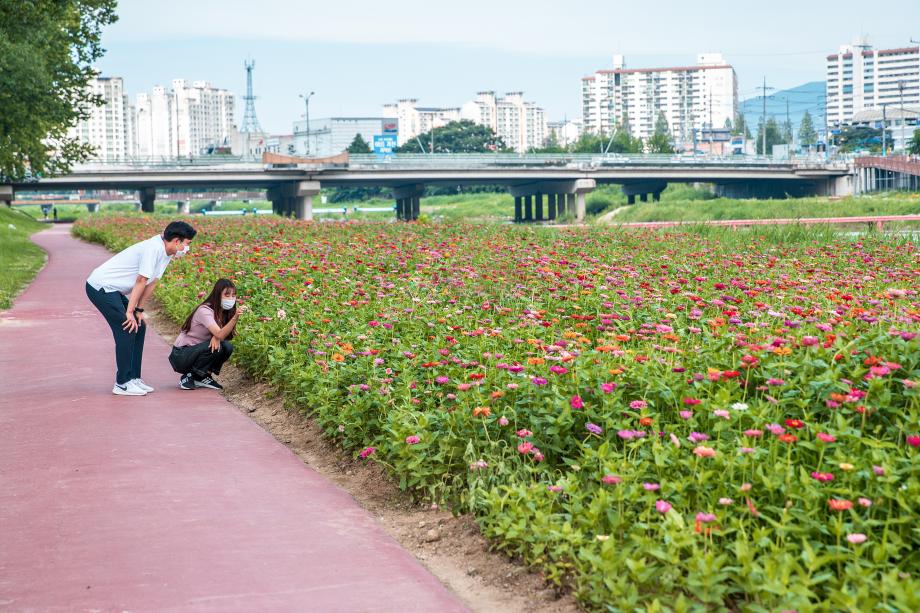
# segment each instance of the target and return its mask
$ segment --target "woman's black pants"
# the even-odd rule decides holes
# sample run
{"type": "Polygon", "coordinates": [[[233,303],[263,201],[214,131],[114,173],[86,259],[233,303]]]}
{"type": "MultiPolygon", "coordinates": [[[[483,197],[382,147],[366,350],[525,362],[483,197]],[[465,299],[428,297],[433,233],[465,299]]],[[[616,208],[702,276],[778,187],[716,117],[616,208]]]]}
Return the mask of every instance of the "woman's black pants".
{"type": "Polygon", "coordinates": [[[204,342],[194,345],[179,347],[173,347],[168,359],[175,372],[184,375],[190,373],[199,380],[205,378],[211,373],[215,375],[219,374],[222,366],[230,357],[233,351],[233,346],[228,340],[220,341],[220,348],[216,351],[211,351],[210,342],[204,342]]]}

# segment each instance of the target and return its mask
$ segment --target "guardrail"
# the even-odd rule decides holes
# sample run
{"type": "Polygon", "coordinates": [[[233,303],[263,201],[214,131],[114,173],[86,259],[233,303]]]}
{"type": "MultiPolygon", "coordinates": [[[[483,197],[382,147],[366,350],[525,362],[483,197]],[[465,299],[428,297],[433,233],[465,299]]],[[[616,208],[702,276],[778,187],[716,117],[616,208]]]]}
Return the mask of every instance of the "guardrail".
{"type": "MultiPolygon", "coordinates": [[[[214,211],[202,210],[201,213],[210,216],[225,216],[255,214],[271,214],[274,212],[269,209],[248,209],[246,210],[223,210],[214,211]]],[[[312,208],[312,214],[336,214],[347,215],[349,211],[347,206],[332,208],[312,208]]],[[[360,207],[356,206],[351,208],[351,212],[355,213],[360,212],[392,212],[396,209],[395,205],[388,207],[360,207]]]]}

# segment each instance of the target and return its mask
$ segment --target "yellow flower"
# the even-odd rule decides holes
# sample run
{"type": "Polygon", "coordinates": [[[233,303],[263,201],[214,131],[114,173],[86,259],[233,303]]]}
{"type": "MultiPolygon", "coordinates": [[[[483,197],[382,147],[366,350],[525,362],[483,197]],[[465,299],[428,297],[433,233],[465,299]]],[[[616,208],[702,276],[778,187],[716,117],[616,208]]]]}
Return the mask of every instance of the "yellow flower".
{"type": "Polygon", "coordinates": [[[854,469],[854,465],[853,465],[849,463],[840,463],[839,466],[840,469],[845,471],[849,471],[854,469]]]}

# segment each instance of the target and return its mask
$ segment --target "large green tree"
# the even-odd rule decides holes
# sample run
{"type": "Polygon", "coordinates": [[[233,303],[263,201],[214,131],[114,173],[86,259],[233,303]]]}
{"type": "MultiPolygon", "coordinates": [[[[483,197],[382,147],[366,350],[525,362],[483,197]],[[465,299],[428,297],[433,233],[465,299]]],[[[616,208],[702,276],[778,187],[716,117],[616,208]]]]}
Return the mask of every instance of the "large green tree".
{"type": "MultiPolygon", "coordinates": [[[[434,153],[479,153],[508,150],[502,140],[487,126],[480,125],[468,120],[462,120],[449,123],[441,127],[434,128],[434,153]]],[[[431,151],[432,136],[431,132],[427,132],[414,139],[410,140],[397,149],[397,153],[427,153],[431,151]]]]}
{"type": "Polygon", "coordinates": [[[758,133],[756,143],[756,150],[758,154],[765,155],[770,155],[774,145],[785,143],[781,130],[775,119],[771,117],[766,121],[766,127],[761,123],[758,127],[758,133]],[[764,153],[763,143],[764,133],[766,129],[766,153],[764,153]]]}
{"type": "MultiPolygon", "coordinates": [[[[842,126],[839,134],[833,137],[836,144],[841,152],[853,152],[858,151],[881,152],[882,146],[882,130],[879,128],[875,128],[867,126],[842,126]]],[[[892,142],[892,137],[891,130],[887,130],[886,138],[889,148],[892,142]]]]}
{"type": "Polygon", "coordinates": [[[817,133],[814,127],[813,121],[810,113],[806,111],[801,121],[798,132],[799,145],[806,146],[813,144],[817,141],[817,133]]]}
{"type": "Polygon", "coordinates": [[[103,27],[116,21],[116,0],[0,0],[0,180],[20,180],[29,176],[43,176],[67,172],[73,164],[85,159],[94,152],[91,147],[67,136],[67,130],[89,114],[102,101],[88,90],[87,84],[96,74],[91,65],[102,56],[101,33],[103,27]]]}
{"type": "Polygon", "coordinates": [[[356,134],[351,143],[346,150],[348,153],[355,154],[368,154],[373,152],[370,146],[360,133],[356,134]]]}
{"type": "Polygon", "coordinates": [[[671,145],[669,125],[663,113],[659,113],[656,122],[654,133],[648,140],[646,144],[646,148],[649,153],[673,153],[674,149],[671,145]]]}

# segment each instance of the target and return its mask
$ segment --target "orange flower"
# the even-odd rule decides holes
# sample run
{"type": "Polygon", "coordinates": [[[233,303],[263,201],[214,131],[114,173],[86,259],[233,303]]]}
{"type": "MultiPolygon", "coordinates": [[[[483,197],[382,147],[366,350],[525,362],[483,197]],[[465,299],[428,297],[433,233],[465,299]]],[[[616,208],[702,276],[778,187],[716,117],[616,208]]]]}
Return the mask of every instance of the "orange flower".
{"type": "Polygon", "coordinates": [[[487,417],[491,415],[491,409],[488,407],[477,407],[472,410],[473,417],[487,417]]]}
{"type": "Polygon", "coordinates": [[[834,511],[843,511],[851,509],[853,505],[852,501],[847,500],[843,499],[829,499],[828,504],[829,508],[834,511]]]}
{"type": "Polygon", "coordinates": [[[653,421],[654,420],[650,417],[643,417],[639,419],[639,424],[642,426],[648,426],[652,425],[653,421]]]}
{"type": "Polygon", "coordinates": [[[337,362],[344,362],[345,358],[345,356],[341,354],[335,352],[332,356],[332,361],[337,362]]]}
{"type": "Polygon", "coordinates": [[[545,363],[545,359],[537,357],[531,357],[527,359],[527,363],[530,365],[541,365],[545,363]]]}
{"type": "Polygon", "coordinates": [[[620,342],[625,342],[630,340],[630,336],[626,334],[619,334],[615,336],[615,340],[619,341],[620,342]]]}
{"type": "Polygon", "coordinates": [[[500,390],[496,390],[491,393],[491,398],[499,398],[504,396],[505,392],[500,390]]]}
{"type": "Polygon", "coordinates": [[[779,436],[778,437],[779,440],[784,443],[793,443],[797,440],[797,436],[792,434],[787,433],[779,436]]]}

